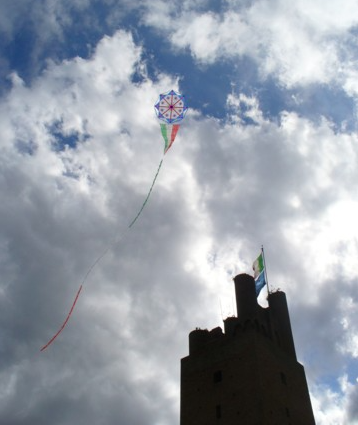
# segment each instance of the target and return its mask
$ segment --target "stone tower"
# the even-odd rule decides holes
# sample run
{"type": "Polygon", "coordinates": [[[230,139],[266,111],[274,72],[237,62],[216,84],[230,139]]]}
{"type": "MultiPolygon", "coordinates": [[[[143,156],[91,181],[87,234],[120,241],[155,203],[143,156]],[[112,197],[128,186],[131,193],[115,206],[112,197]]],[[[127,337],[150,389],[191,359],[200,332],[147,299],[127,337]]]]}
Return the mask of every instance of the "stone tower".
{"type": "Polygon", "coordinates": [[[180,425],[314,425],[315,423],[303,366],[297,361],[285,293],[280,291],[268,294],[268,308],[262,308],[257,302],[254,278],[246,274],[240,274],[234,278],[238,317],[229,317],[224,322],[224,333],[220,327],[209,330],[196,329],[189,334],[189,355],[181,360],[181,392],[180,425]]]}

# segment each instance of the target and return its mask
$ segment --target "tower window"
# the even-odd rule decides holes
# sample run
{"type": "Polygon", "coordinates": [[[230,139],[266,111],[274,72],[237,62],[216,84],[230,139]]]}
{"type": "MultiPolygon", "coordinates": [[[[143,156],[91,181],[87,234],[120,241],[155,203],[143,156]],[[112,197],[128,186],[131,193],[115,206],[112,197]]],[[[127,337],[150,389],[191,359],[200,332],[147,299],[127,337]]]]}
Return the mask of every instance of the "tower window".
{"type": "Polygon", "coordinates": [[[222,381],[222,372],[221,370],[217,370],[219,371],[214,372],[213,377],[213,381],[214,383],[218,383],[222,381]]]}
{"type": "Polygon", "coordinates": [[[222,414],[221,409],[221,405],[216,405],[216,410],[215,408],[216,412],[216,418],[219,419],[220,419],[222,414]]]}
{"type": "Polygon", "coordinates": [[[286,375],[282,372],[281,373],[281,382],[285,385],[287,385],[286,375]]]}

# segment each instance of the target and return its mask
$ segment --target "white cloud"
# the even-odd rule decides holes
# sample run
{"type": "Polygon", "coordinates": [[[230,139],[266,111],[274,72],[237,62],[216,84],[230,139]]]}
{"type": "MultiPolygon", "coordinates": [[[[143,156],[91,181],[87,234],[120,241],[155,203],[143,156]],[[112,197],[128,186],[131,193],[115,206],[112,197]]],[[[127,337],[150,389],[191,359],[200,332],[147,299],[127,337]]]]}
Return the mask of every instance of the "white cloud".
{"type": "Polygon", "coordinates": [[[338,0],[332,1],[328,6],[323,2],[308,2],[304,0],[289,4],[285,1],[257,1],[243,7],[241,2],[230,2],[230,8],[223,12],[218,13],[187,7],[180,13],[169,15],[171,23],[163,27],[160,21],[154,19],[155,14],[149,8],[146,23],[167,32],[173,46],[180,49],[188,49],[198,62],[211,64],[222,59],[248,56],[256,62],[263,78],[270,76],[277,78],[286,87],[316,83],[322,84],[334,82],[344,83],[351,94],[354,79],[350,75],[355,72],[346,56],[347,52],[352,52],[353,46],[346,43],[351,31],[357,24],[358,11],[356,2],[350,1],[343,6],[338,0]]]}
{"type": "Polygon", "coordinates": [[[323,424],[334,425],[338,424],[345,425],[356,425],[358,422],[358,418],[355,413],[352,414],[356,409],[347,410],[349,404],[355,395],[357,387],[348,381],[347,375],[343,375],[337,380],[338,386],[338,391],[333,391],[327,387],[316,387],[313,389],[312,400],[313,407],[315,411],[316,424],[323,424]]]}

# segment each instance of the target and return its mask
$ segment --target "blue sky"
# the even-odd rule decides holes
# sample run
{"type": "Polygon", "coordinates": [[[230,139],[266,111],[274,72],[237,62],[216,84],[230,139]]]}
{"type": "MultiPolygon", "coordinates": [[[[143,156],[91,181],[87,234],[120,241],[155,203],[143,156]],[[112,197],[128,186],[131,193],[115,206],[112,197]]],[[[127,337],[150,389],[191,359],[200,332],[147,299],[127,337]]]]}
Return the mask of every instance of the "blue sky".
{"type": "MultiPolygon", "coordinates": [[[[240,272],[252,273],[252,262],[264,244],[270,285],[286,291],[298,358],[305,368],[317,425],[358,424],[357,358],[358,354],[358,276],[355,265],[357,256],[358,170],[357,106],[358,80],[358,7],[355,1],[298,0],[292,5],[282,0],[226,1],[101,0],[24,0],[16,2],[3,0],[0,21],[0,182],[2,194],[0,244],[0,422],[8,424],[179,424],[179,360],[188,353],[187,336],[194,327],[213,328],[221,324],[221,314],[232,315],[234,290],[231,278],[240,272]],[[159,94],[174,88],[186,95],[190,109],[171,150],[167,153],[150,199],[135,226],[127,229],[144,201],[162,157],[163,144],[153,106],[159,94]],[[38,352],[60,326],[88,269],[108,247],[108,251],[89,275],[71,321],[55,343],[42,353],[38,352]]],[[[266,306],[264,294],[258,298],[261,305],[266,306]]]]}

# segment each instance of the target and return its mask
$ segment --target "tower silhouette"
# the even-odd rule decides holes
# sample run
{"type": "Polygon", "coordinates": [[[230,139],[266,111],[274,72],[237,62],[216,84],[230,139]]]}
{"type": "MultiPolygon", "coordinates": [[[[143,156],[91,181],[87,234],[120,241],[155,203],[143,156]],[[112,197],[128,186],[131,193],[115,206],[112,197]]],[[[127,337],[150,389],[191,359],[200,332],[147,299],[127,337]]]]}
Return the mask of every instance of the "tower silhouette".
{"type": "Polygon", "coordinates": [[[237,307],[237,317],[228,317],[224,322],[224,333],[219,326],[210,331],[197,328],[189,334],[189,355],[181,360],[181,392],[180,425],[314,425],[315,423],[303,366],[297,360],[285,293],[281,291],[270,293],[268,297],[268,308],[263,308],[257,302],[254,277],[246,274],[240,274],[234,278],[237,307]]]}

